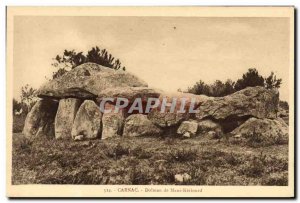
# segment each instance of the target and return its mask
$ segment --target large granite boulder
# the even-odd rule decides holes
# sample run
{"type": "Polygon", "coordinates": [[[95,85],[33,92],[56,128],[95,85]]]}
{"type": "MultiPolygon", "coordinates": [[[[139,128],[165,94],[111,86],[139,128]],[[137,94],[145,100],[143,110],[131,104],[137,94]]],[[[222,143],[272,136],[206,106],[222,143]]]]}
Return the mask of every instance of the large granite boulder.
{"type": "Polygon", "coordinates": [[[73,139],[77,139],[79,137],[83,137],[80,139],[93,139],[97,138],[101,136],[101,125],[102,113],[101,113],[99,108],[95,103],[94,101],[90,100],[85,100],[81,106],[79,108],[74,121],[73,124],[71,134],[73,139]]]}
{"type": "Polygon", "coordinates": [[[104,90],[101,92],[99,92],[97,100],[99,103],[102,99],[103,98],[112,98],[116,100],[118,98],[124,98],[129,100],[129,103],[131,103],[137,98],[142,98],[140,99],[144,102],[147,102],[147,99],[150,98],[159,98],[160,94],[161,96],[162,91],[160,90],[155,89],[146,87],[116,87],[112,88],[108,88],[104,90]]]}
{"type": "Polygon", "coordinates": [[[55,137],[58,139],[65,139],[71,138],[71,133],[74,120],[77,112],[82,102],[82,100],[74,98],[69,98],[65,99],[60,99],[59,104],[57,112],[55,119],[55,137]]]}
{"type": "Polygon", "coordinates": [[[175,126],[179,125],[182,121],[188,120],[189,118],[193,118],[195,113],[192,112],[210,97],[203,95],[196,95],[188,93],[182,93],[179,92],[175,93],[165,93],[161,94],[159,98],[160,102],[159,106],[151,110],[149,114],[148,113],[148,118],[155,124],[161,127],[168,127],[175,126]],[[169,105],[165,105],[164,109],[162,103],[165,102],[169,105]],[[172,103],[175,103],[174,108],[172,107],[172,103]]]}
{"type": "Polygon", "coordinates": [[[181,135],[186,138],[194,137],[196,134],[198,129],[198,125],[197,121],[189,120],[191,121],[186,121],[182,122],[177,130],[177,134],[181,135]]]}
{"type": "Polygon", "coordinates": [[[63,98],[72,97],[86,99],[92,99],[97,97],[99,93],[108,88],[123,87],[147,87],[146,83],[140,79],[126,71],[120,70],[116,70],[93,63],[86,63],[76,67],[70,71],[58,78],[52,80],[45,84],[36,92],[39,97],[48,97],[63,98]]]}
{"type": "Polygon", "coordinates": [[[200,110],[196,114],[196,118],[200,120],[207,118],[219,119],[222,120],[228,118],[250,117],[265,118],[276,118],[276,114],[278,110],[279,94],[277,90],[273,90],[262,87],[250,87],[234,93],[230,95],[222,97],[211,97],[202,103],[197,110],[200,110]]]}
{"type": "Polygon", "coordinates": [[[111,137],[122,136],[123,130],[124,122],[126,115],[126,111],[123,109],[118,109],[117,113],[116,111],[115,113],[116,106],[107,102],[105,105],[105,111],[107,111],[112,110],[109,112],[104,112],[102,118],[102,134],[101,139],[106,139],[111,137]]]}
{"type": "Polygon", "coordinates": [[[167,111],[161,112],[161,110],[160,108],[156,108],[150,111],[150,112],[148,115],[148,119],[156,125],[163,128],[175,126],[179,125],[182,122],[189,119],[190,115],[189,113],[173,113],[169,112],[170,108],[167,107],[167,111]]]}
{"type": "Polygon", "coordinates": [[[287,143],[288,141],[288,126],[281,118],[273,119],[266,119],[250,118],[244,123],[240,126],[231,132],[232,135],[238,137],[255,140],[256,141],[272,144],[279,143],[287,143]]]}
{"type": "Polygon", "coordinates": [[[162,132],[162,130],[158,127],[153,124],[147,117],[146,115],[138,114],[133,114],[126,118],[124,127],[123,136],[133,137],[138,136],[143,136],[160,135],[162,132]]]}
{"type": "Polygon", "coordinates": [[[28,138],[34,138],[39,136],[46,135],[44,136],[54,137],[54,121],[56,113],[58,107],[58,103],[57,101],[49,100],[40,100],[36,102],[36,103],[28,114],[25,120],[25,124],[23,130],[23,134],[28,138]]]}

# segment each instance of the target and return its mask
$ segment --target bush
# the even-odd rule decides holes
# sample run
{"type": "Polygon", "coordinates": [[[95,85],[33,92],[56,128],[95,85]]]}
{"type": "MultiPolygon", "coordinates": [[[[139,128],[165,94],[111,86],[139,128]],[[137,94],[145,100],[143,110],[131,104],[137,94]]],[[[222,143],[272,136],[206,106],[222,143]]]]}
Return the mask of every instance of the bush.
{"type": "Polygon", "coordinates": [[[288,184],[288,174],[287,172],[285,173],[273,173],[262,179],[262,185],[275,186],[287,186],[288,184]]]}
{"type": "Polygon", "coordinates": [[[248,161],[241,167],[240,172],[243,175],[247,175],[245,176],[256,178],[256,177],[260,177],[265,173],[266,163],[266,159],[267,157],[262,152],[259,157],[255,156],[250,159],[250,161],[248,161]]]}
{"type": "Polygon", "coordinates": [[[247,73],[243,74],[242,78],[237,80],[236,85],[235,83],[234,89],[237,91],[241,90],[247,87],[264,86],[264,78],[260,75],[256,69],[249,69],[247,73]]]}
{"type": "Polygon", "coordinates": [[[177,150],[172,150],[168,155],[170,163],[171,162],[185,162],[192,161],[196,160],[198,151],[194,149],[183,149],[185,148],[177,150]]]}
{"type": "Polygon", "coordinates": [[[124,144],[120,143],[117,144],[117,145],[111,148],[107,146],[106,145],[107,150],[105,152],[108,157],[116,159],[120,159],[123,156],[128,156],[130,153],[130,147],[124,144]]]}
{"type": "Polygon", "coordinates": [[[131,182],[134,185],[145,185],[149,184],[149,183],[151,180],[151,178],[148,171],[146,169],[139,167],[133,167],[131,170],[130,176],[131,182]]]}
{"type": "Polygon", "coordinates": [[[139,159],[146,159],[151,158],[152,154],[151,156],[151,153],[146,150],[145,150],[141,147],[140,146],[135,148],[131,151],[131,153],[132,155],[137,157],[139,159]]]}
{"type": "Polygon", "coordinates": [[[267,137],[260,133],[255,132],[255,129],[254,131],[244,135],[245,138],[247,139],[246,144],[251,147],[264,147],[274,145],[279,145],[288,144],[288,138],[284,135],[281,134],[268,136],[267,137]]]}

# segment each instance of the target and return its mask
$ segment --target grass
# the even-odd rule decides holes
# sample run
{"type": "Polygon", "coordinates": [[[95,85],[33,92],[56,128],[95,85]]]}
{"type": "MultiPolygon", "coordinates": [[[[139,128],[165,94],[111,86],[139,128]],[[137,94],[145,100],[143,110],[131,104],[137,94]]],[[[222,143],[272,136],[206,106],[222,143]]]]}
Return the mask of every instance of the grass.
{"type": "Polygon", "coordinates": [[[32,141],[26,140],[20,132],[13,135],[12,184],[136,184],[159,184],[210,185],[287,185],[288,175],[288,145],[284,144],[260,147],[260,146],[252,147],[246,144],[231,143],[226,139],[215,140],[202,137],[198,137],[191,139],[147,137],[121,137],[104,140],[96,140],[77,142],[42,138],[32,141]],[[176,182],[174,175],[188,173],[192,178],[185,182],[176,182]]]}

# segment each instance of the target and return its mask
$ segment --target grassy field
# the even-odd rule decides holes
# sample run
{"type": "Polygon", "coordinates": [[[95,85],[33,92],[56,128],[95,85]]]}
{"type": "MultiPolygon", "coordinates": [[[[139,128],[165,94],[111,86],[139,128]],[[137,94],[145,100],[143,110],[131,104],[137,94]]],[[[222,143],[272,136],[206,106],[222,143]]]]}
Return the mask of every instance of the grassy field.
{"type": "Polygon", "coordinates": [[[204,136],[191,139],[153,137],[117,138],[77,142],[42,138],[32,141],[26,140],[20,132],[13,135],[12,184],[137,184],[174,184],[197,185],[288,185],[288,144],[268,146],[243,140],[233,140],[224,138],[219,140],[211,139],[204,136]],[[191,178],[183,182],[176,182],[174,175],[188,173],[191,178]]]}

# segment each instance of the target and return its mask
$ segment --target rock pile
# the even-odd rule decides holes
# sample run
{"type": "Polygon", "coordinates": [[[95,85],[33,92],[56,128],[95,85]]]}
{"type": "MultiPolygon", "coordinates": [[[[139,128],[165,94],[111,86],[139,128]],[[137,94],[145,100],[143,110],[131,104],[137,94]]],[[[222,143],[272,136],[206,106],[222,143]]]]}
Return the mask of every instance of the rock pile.
{"type": "MultiPolygon", "coordinates": [[[[209,135],[213,138],[219,138],[225,133],[230,133],[234,136],[238,134],[242,136],[259,128],[267,136],[283,136],[288,137],[288,126],[277,117],[279,95],[276,90],[268,90],[262,87],[250,87],[230,95],[217,98],[184,93],[168,94],[148,87],[145,82],[128,72],[115,70],[91,63],[86,63],[75,68],[59,78],[50,81],[41,87],[38,91],[39,100],[32,109],[27,116],[23,132],[28,138],[32,138],[44,135],[62,139],[84,140],[89,139],[104,139],[116,136],[126,136],[130,137],[141,136],[161,135],[173,128],[174,133],[187,138],[199,135],[209,135]],[[165,99],[168,103],[171,98],[185,98],[185,108],[195,108],[195,113],[187,112],[169,111],[161,112],[162,107],[158,105],[149,111],[136,111],[130,112],[127,107],[117,109],[116,102],[106,101],[104,108],[111,112],[101,112],[99,106],[101,101],[107,97],[114,98],[122,97],[128,99],[129,103],[133,102],[136,98],[140,98],[144,109],[147,98],[165,99]]],[[[175,108],[181,108],[183,102],[178,100],[175,108]]]]}

